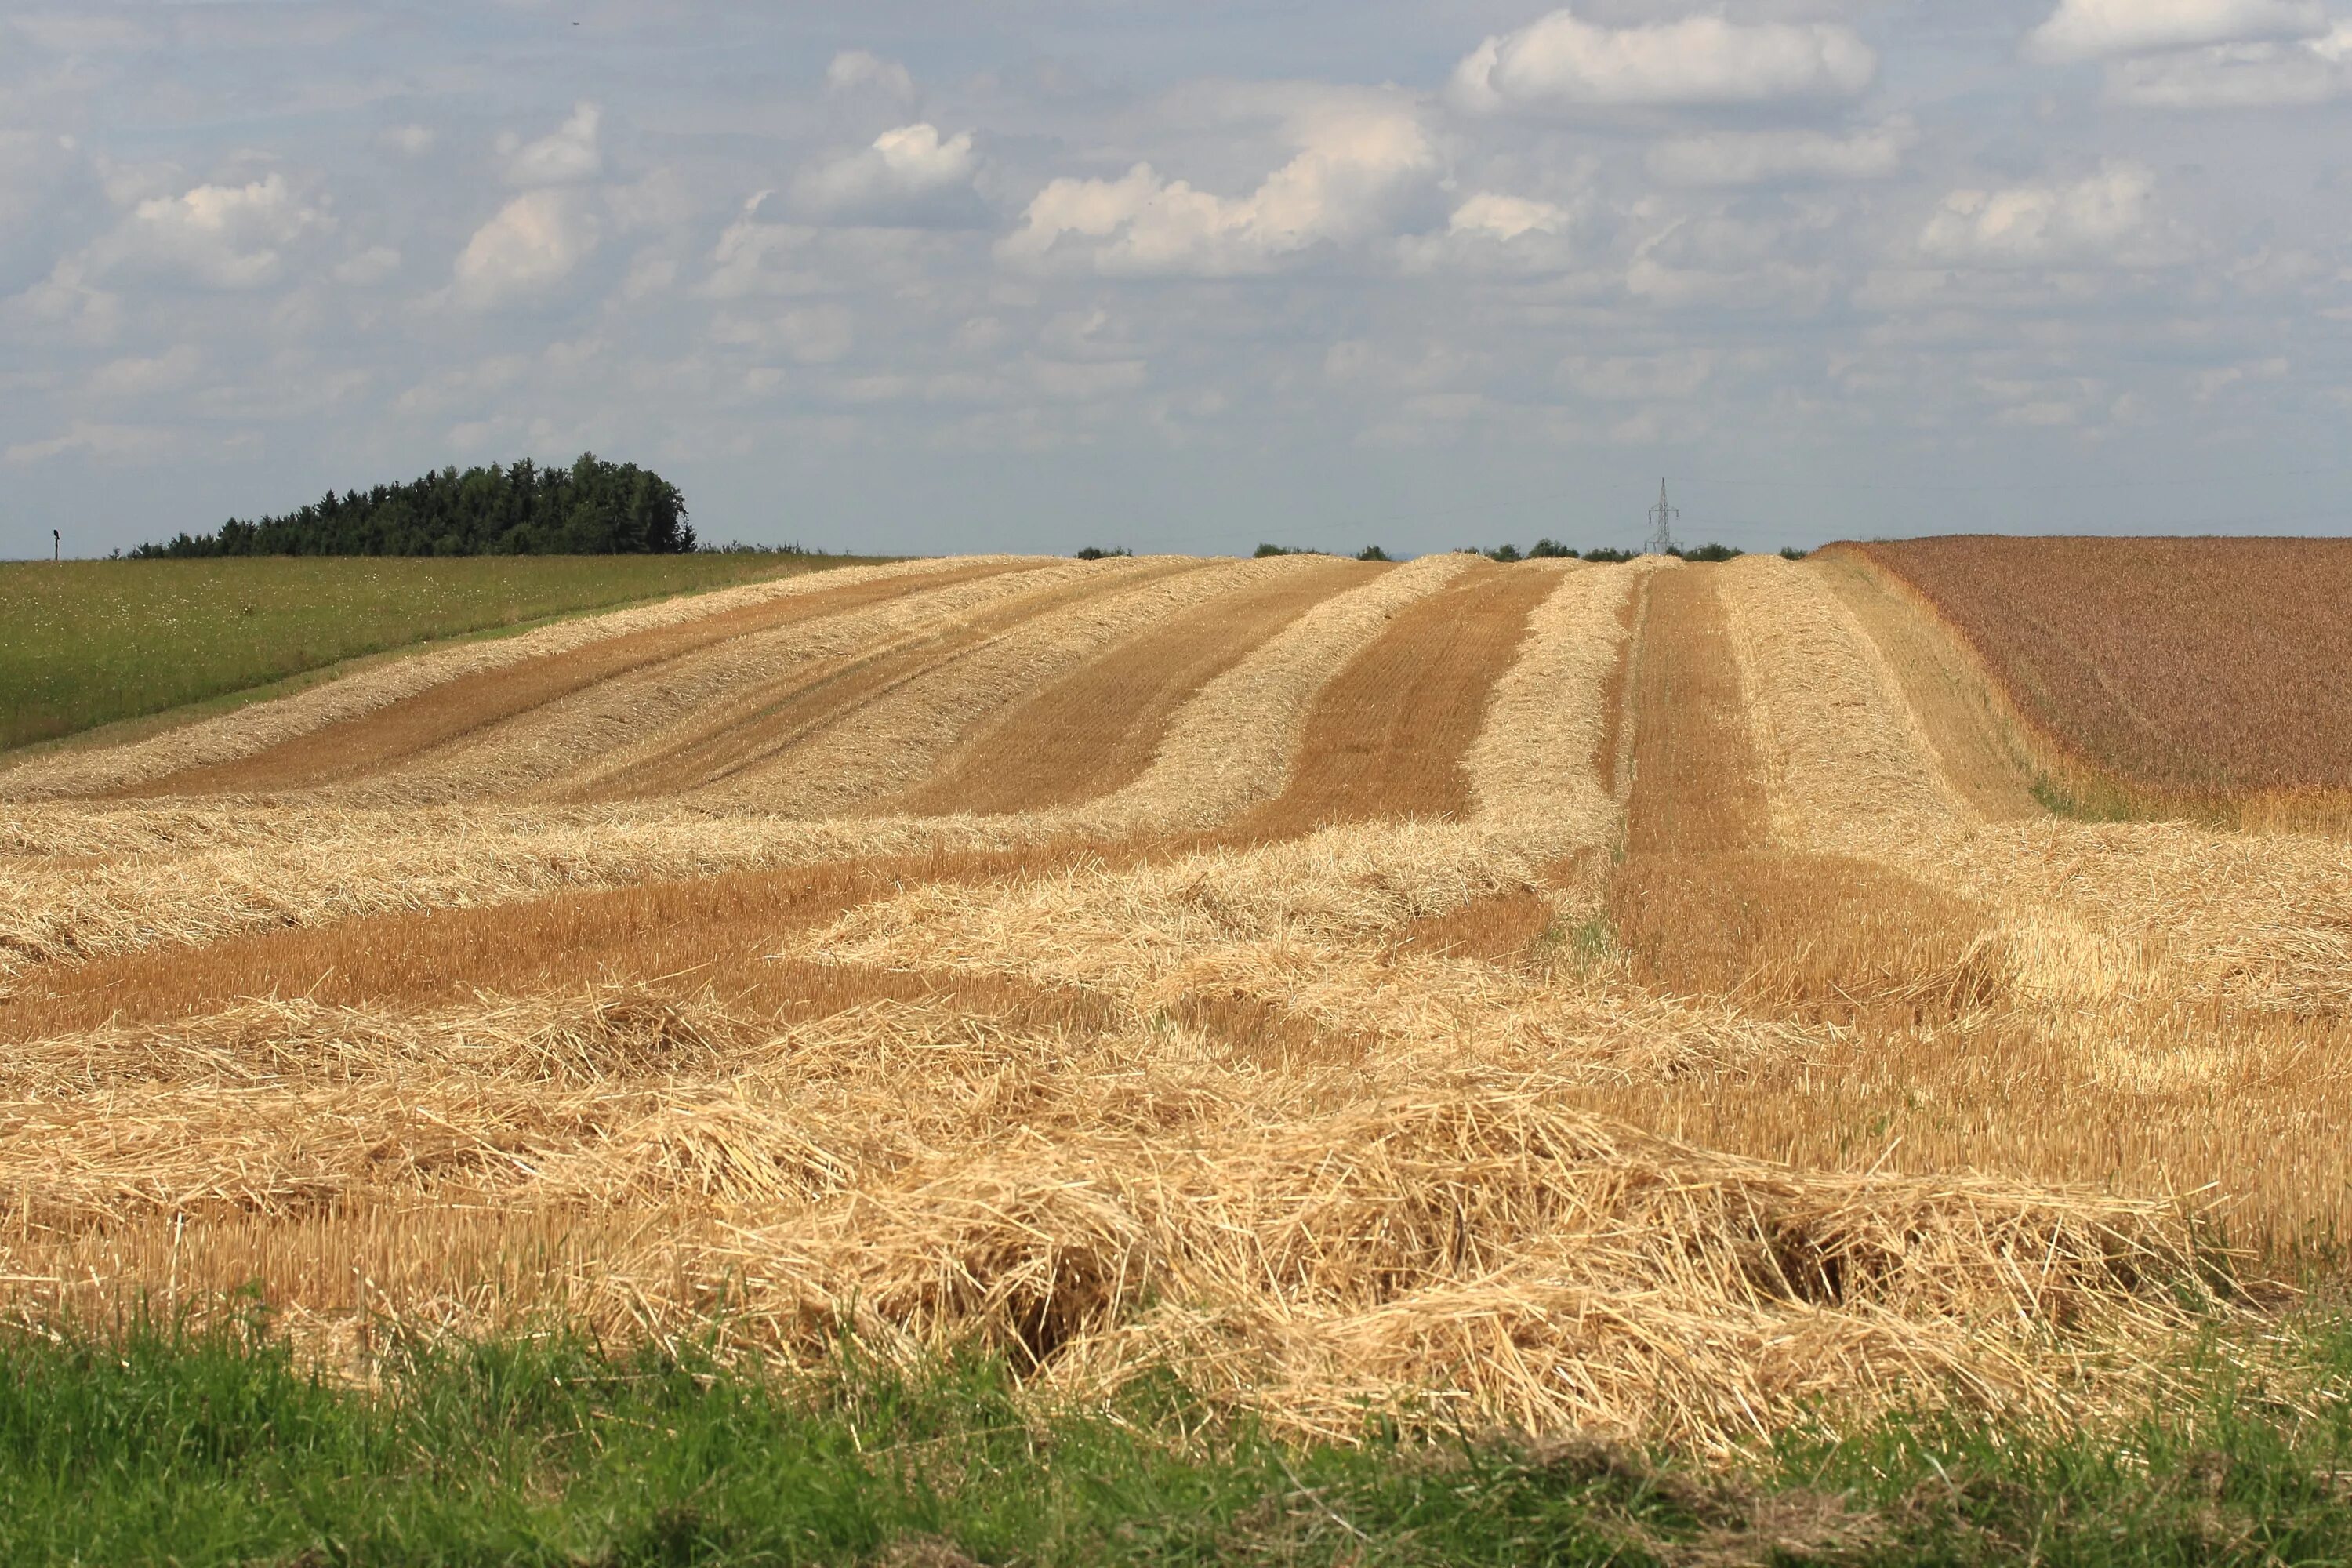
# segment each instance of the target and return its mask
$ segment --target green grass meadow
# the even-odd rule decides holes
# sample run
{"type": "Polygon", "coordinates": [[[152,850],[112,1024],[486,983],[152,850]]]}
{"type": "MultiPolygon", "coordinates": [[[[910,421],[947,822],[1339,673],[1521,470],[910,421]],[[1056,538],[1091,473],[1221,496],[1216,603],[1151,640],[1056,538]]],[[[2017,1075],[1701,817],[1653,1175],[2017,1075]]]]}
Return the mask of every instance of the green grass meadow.
{"type": "Polygon", "coordinates": [[[1034,1563],[1760,1564],[1765,1563],[2315,1564],[2352,1563],[2352,1324],[2306,1320],[2259,1379],[2215,1346],[2184,1356],[2158,1403],[2092,1436],[2043,1433],[1950,1418],[1896,1421],[1842,1437],[1793,1434],[1741,1468],[1711,1468],[1605,1445],[1534,1446],[1490,1434],[1410,1441],[1373,1426],[1360,1445],[1291,1444],[1202,1408],[1171,1384],[1092,1413],[1040,1416],[1001,1366],[977,1363],[910,1378],[845,1357],[839,1374],[798,1384],[763,1380],[699,1352],[607,1352],[563,1334],[458,1344],[397,1357],[373,1393],[321,1380],[252,1324],[190,1335],[148,1329],[80,1339],[0,1335],[0,1560],[7,1563],[574,1564],[1034,1563]]]}
{"type": "Polygon", "coordinates": [[[526,626],[551,617],[844,563],[847,558],[739,552],[672,555],[515,556],[451,558],[324,557],[0,563],[0,750],[60,737],[111,722],[271,687],[349,659],[454,637],[526,626]]]}

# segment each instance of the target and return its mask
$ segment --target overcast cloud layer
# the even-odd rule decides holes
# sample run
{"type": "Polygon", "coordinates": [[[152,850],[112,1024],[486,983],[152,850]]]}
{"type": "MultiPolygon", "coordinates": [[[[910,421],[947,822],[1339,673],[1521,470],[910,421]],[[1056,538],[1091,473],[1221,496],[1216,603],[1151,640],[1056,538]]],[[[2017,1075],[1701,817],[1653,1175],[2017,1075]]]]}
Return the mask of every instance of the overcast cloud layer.
{"type": "Polygon", "coordinates": [[[653,465],[683,486],[704,536],[893,551],[1248,548],[1260,540],[1400,552],[1549,535],[1580,545],[1634,542],[1662,473],[1675,485],[1686,533],[1760,549],[1852,536],[1976,530],[2346,532],[2352,391],[2352,0],[1979,0],[1971,4],[1398,3],[1036,0],[995,5],[540,3],[0,4],[0,555],[94,552],[447,464],[599,453],[653,465]]]}

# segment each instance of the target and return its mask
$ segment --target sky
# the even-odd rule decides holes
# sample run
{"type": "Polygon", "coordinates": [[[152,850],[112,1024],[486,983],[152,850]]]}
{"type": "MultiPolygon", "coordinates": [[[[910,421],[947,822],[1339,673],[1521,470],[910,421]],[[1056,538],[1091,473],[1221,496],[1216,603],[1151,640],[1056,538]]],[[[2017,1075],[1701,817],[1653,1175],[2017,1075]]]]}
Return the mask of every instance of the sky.
{"type": "Polygon", "coordinates": [[[1500,0],[864,0],[858,5],[604,0],[184,0],[169,4],[0,4],[0,557],[98,553],[448,465],[598,455],[650,466],[681,486],[703,538],[901,553],[1081,547],[1244,553],[1259,542],[1406,552],[1551,537],[1579,547],[1637,544],[1664,477],[1687,538],[1754,549],[1950,531],[2352,532],[2352,0],[1592,0],[1568,9],[1500,0]]]}

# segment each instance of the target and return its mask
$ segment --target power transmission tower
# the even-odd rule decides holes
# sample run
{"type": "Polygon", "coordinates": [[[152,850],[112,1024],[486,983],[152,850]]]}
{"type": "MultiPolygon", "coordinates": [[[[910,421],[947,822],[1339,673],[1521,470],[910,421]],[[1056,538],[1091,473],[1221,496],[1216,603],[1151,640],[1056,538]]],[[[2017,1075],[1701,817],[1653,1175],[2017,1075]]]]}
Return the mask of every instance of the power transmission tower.
{"type": "Polygon", "coordinates": [[[1644,553],[1668,553],[1676,548],[1671,525],[1679,516],[1679,509],[1669,505],[1665,481],[1662,477],[1659,502],[1647,514],[1653,529],[1644,547],[1644,553]]]}

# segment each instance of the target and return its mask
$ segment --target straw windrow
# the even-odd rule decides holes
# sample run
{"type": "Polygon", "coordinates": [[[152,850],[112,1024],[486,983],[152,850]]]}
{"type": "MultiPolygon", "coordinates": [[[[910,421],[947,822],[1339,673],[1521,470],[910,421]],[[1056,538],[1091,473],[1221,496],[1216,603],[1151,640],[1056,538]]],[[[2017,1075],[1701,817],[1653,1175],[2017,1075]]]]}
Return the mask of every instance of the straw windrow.
{"type": "Polygon", "coordinates": [[[2234,1313],[2210,1222],[2323,1229],[2343,1205],[2344,1158],[2310,1134],[2352,1110],[2343,847],[2151,826],[1981,821],[1937,782],[1933,744],[1854,618],[1801,566],[1499,567],[1456,555],[1394,568],[1317,565],[1347,584],[1222,652],[1121,741],[1129,782],[1101,799],[1024,815],[787,818],[683,797],[688,783],[768,769],[794,810],[845,809],[950,773],[989,723],[1180,607],[1209,626],[1230,584],[1307,573],[1297,564],[1052,566],[767,633],[615,679],[345,791],[422,789],[443,804],[379,811],[348,799],[20,805],[0,825],[10,897],[0,907],[0,1269],[17,1313],[100,1312],[158,1293],[197,1310],[250,1283],[357,1377],[380,1331],[479,1330],[560,1312],[618,1336],[711,1335],[737,1353],[818,1367],[843,1336],[907,1359],[986,1346],[1053,1398],[1091,1398],[1159,1373],[1290,1430],[1351,1436],[1372,1409],[1417,1424],[1641,1436],[1722,1455],[1802,1417],[1951,1402],[2055,1418],[2101,1407],[2154,1344],[2234,1313]],[[1421,785],[1339,791],[1350,757],[1408,758],[1421,785]],[[459,797],[555,786],[645,798],[557,805],[459,797]],[[557,718],[610,720],[604,738],[556,736],[557,718]]]}
{"type": "MultiPolygon", "coordinates": [[[[1815,1173],[1711,1154],[1580,1111],[1565,1076],[1520,1060],[1467,1070],[1403,1055],[1348,1067],[1270,1073],[1203,1037],[1117,1015],[1040,1034],[904,1005],[854,1009],[775,1037],[708,1006],[605,994],[556,1008],[514,1001],[410,1021],[259,1007],[142,1039],[57,1041],[44,1064],[16,1064],[6,1146],[40,1153],[5,1171],[11,1273],[66,1289],[161,1225],[187,1230],[215,1264],[236,1260],[226,1237],[410,1214],[406,1245],[429,1247],[431,1215],[489,1205],[532,1233],[609,1235],[625,1214],[664,1218],[644,1242],[577,1259],[526,1299],[378,1289],[375,1310],[445,1325],[527,1311],[546,1294],[672,1334],[715,1327],[744,1347],[807,1364],[824,1358],[843,1323],[911,1356],[978,1342],[1009,1353],[1066,1391],[1097,1390],[1171,1362],[1206,1391],[1299,1428],[1345,1435],[1367,1403],[1422,1418],[1635,1434],[1721,1448],[1789,1418],[1808,1400],[1961,1399],[2047,1408],[2069,1356],[2179,1327],[2207,1262],[2170,1206],[1978,1181],[1815,1173]],[[62,1095],[73,1062],[97,1080],[62,1095]]],[[[348,1279],[293,1280],[287,1307],[328,1315],[349,1309],[348,1279]]],[[[386,1260],[383,1279],[417,1275],[412,1260],[386,1260]]]]}

